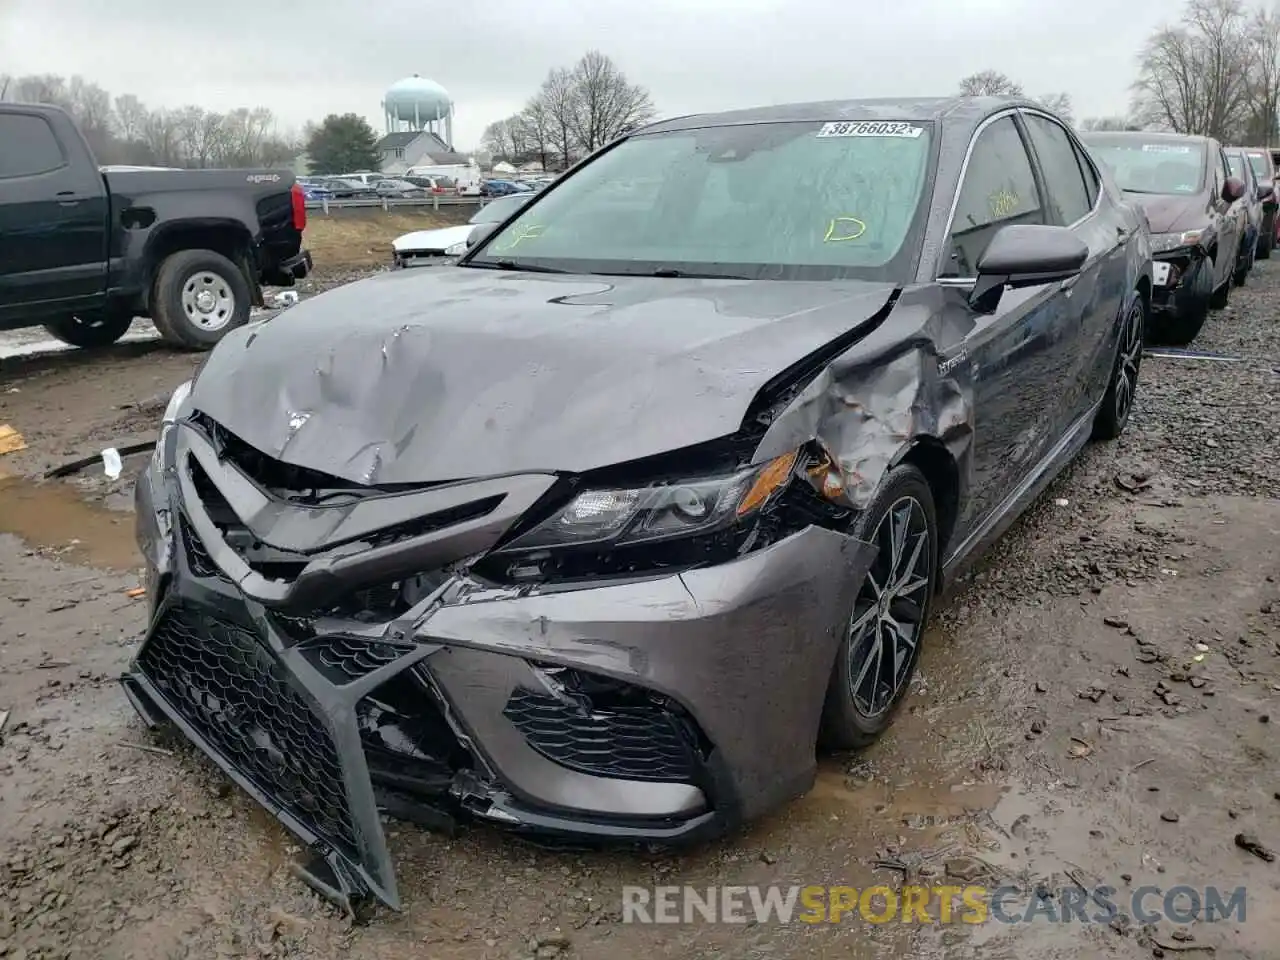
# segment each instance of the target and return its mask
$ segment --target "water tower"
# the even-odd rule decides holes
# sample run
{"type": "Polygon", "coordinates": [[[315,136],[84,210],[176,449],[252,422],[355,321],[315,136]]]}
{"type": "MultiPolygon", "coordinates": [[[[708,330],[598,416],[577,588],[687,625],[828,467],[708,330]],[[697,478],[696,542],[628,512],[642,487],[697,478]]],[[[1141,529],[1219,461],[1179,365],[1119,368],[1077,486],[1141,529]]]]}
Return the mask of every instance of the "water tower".
{"type": "Polygon", "coordinates": [[[436,134],[452,149],[452,130],[453,104],[446,90],[437,83],[414,74],[393,84],[386,92],[383,104],[387,133],[406,131],[426,131],[436,134]]]}

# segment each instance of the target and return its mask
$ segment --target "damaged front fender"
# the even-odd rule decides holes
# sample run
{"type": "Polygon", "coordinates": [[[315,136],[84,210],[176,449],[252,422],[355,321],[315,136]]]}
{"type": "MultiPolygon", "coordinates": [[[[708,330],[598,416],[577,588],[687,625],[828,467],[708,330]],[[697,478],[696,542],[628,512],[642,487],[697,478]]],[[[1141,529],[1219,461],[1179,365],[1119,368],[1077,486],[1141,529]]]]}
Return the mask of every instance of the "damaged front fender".
{"type": "Polygon", "coordinates": [[[915,445],[927,440],[940,442],[957,465],[957,475],[963,479],[968,473],[974,428],[973,376],[963,349],[964,337],[974,327],[971,317],[941,308],[939,289],[930,287],[904,291],[889,319],[825,367],[770,423],[754,455],[760,462],[814,440],[826,451],[839,482],[827,485],[825,494],[848,508],[864,509],[874,496],[885,474],[904,458],[915,445]]]}

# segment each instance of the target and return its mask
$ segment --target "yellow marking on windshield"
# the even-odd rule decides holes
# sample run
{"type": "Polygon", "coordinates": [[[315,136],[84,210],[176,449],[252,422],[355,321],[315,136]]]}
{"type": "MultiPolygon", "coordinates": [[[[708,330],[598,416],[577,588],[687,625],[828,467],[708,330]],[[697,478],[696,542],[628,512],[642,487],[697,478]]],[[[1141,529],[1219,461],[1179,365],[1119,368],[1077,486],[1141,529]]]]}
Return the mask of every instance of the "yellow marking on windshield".
{"type": "Polygon", "coordinates": [[[867,228],[865,222],[857,218],[843,216],[831,218],[822,242],[844,242],[858,239],[864,234],[867,228]]]}
{"type": "Polygon", "coordinates": [[[1006,218],[1020,207],[1020,197],[1015,193],[1006,189],[1001,189],[989,195],[990,212],[993,218],[1006,218]]]}
{"type": "Polygon", "coordinates": [[[544,229],[544,225],[538,224],[527,224],[511,239],[510,243],[498,248],[502,251],[514,249],[518,244],[525,240],[539,238],[543,233],[544,229]]]}

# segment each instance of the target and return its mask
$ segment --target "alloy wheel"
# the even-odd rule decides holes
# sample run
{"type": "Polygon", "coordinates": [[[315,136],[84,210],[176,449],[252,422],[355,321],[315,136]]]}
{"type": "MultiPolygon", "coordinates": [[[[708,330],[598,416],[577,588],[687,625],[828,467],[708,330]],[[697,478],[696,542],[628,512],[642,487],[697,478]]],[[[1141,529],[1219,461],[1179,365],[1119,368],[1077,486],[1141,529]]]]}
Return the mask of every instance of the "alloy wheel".
{"type": "Polygon", "coordinates": [[[1116,422],[1120,424],[1124,423],[1129,413],[1135,392],[1143,346],[1143,328],[1144,308],[1140,299],[1135,298],[1126,317],[1121,334],[1120,349],[1117,367],[1115,390],[1115,405],[1116,422]]]}
{"type": "Polygon", "coordinates": [[[877,556],[859,592],[849,627],[848,683],[850,696],[856,710],[867,719],[879,718],[893,706],[910,672],[920,641],[930,581],[930,534],[926,511],[916,498],[906,495],[893,503],[881,519],[871,540],[877,548],[877,556]]]}

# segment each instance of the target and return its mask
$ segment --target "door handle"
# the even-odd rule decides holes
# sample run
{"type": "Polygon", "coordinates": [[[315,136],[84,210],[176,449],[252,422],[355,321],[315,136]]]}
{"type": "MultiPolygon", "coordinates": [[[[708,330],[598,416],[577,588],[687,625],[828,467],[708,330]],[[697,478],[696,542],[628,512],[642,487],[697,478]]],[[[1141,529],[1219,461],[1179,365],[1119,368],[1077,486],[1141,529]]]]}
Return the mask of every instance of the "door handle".
{"type": "Polygon", "coordinates": [[[1075,285],[1079,282],[1080,274],[1077,274],[1062,281],[1060,285],[1060,290],[1065,291],[1069,293],[1075,285]]]}
{"type": "Polygon", "coordinates": [[[1124,226],[1118,226],[1116,231],[1118,239],[1123,242],[1130,236],[1130,232],[1124,226]]]}
{"type": "Polygon", "coordinates": [[[74,191],[61,191],[56,194],[59,203],[63,206],[73,206],[78,204],[79,200],[74,191]]]}

